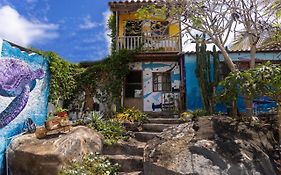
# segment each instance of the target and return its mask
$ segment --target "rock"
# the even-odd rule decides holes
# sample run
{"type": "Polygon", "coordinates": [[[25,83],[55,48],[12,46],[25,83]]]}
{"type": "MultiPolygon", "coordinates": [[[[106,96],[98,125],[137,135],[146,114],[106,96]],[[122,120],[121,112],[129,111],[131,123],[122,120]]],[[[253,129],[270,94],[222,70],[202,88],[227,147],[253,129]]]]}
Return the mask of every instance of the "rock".
{"type": "Polygon", "coordinates": [[[100,134],[89,128],[81,126],[73,127],[69,133],[63,134],[52,135],[46,138],[42,139],[37,139],[34,134],[27,134],[19,137],[14,140],[11,144],[8,150],[8,154],[9,168],[13,175],[56,175],[61,168],[65,165],[74,160],[81,161],[83,156],[88,154],[102,151],[102,137],[100,134]]]}
{"type": "Polygon", "coordinates": [[[252,128],[243,124],[235,124],[232,119],[225,117],[201,117],[195,122],[191,122],[179,125],[180,126],[167,129],[155,138],[147,143],[144,152],[144,174],[149,175],[159,174],[164,175],[190,175],[192,174],[205,175],[274,175],[278,174],[274,168],[273,161],[269,155],[273,150],[272,139],[272,132],[268,130],[265,132],[252,128]]]}

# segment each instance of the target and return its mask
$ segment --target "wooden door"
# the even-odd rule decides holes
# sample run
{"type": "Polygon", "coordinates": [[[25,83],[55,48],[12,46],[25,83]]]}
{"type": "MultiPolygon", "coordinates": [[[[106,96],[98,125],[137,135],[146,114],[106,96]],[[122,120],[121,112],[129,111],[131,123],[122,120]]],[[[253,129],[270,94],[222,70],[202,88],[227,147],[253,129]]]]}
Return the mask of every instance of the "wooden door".
{"type": "Polygon", "coordinates": [[[142,71],[130,71],[127,76],[126,79],[124,91],[124,107],[128,107],[129,108],[134,107],[140,110],[143,110],[143,92],[142,75],[142,71]]]}

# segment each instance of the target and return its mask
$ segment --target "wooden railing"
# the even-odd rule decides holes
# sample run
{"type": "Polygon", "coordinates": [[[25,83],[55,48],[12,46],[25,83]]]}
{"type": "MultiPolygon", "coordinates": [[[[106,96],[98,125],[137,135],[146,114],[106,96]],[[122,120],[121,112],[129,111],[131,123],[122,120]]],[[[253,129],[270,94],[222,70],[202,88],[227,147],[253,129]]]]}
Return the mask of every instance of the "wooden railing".
{"type": "Polygon", "coordinates": [[[117,40],[117,50],[124,49],[132,50],[136,49],[140,49],[143,51],[153,51],[158,52],[156,51],[163,52],[179,52],[180,50],[180,41],[178,36],[169,37],[159,36],[126,36],[122,37],[118,37],[117,40]]]}

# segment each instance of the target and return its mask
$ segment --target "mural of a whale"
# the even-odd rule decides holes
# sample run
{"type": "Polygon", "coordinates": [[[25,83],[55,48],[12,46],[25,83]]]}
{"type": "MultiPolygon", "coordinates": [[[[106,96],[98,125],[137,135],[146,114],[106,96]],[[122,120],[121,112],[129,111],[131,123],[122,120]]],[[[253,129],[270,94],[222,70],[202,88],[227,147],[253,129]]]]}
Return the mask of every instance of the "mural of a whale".
{"type": "Polygon", "coordinates": [[[18,116],[25,107],[27,103],[29,98],[29,94],[36,85],[36,79],[40,79],[44,77],[44,73],[43,69],[32,70],[28,64],[23,61],[15,59],[8,58],[0,59],[0,95],[6,97],[15,97],[11,103],[5,108],[5,110],[0,113],[0,129],[6,126],[18,116]]]}

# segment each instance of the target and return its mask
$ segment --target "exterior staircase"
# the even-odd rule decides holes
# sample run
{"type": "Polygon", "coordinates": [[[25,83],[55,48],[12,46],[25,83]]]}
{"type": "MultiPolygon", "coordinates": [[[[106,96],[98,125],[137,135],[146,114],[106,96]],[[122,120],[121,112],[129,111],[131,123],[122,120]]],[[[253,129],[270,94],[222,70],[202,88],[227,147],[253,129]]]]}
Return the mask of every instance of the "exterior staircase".
{"type": "Polygon", "coordinates": [[[178,117],[178,115],[174,115],[167,113],[148,113],[149,120],[141,126],[141,131],[133,132],[136,138],[132,138],[127,141],[123,141],[115,145],[111,146],[106,146],[103,150],[103,154],[110,158],[113,163],[117,163],[121,166],[120,170],[119,175],[143,175],[143,155],[145,146],[148,141],[152,139],[165,129],[172,126],[176,126],[182,122],[178,117]]]}

